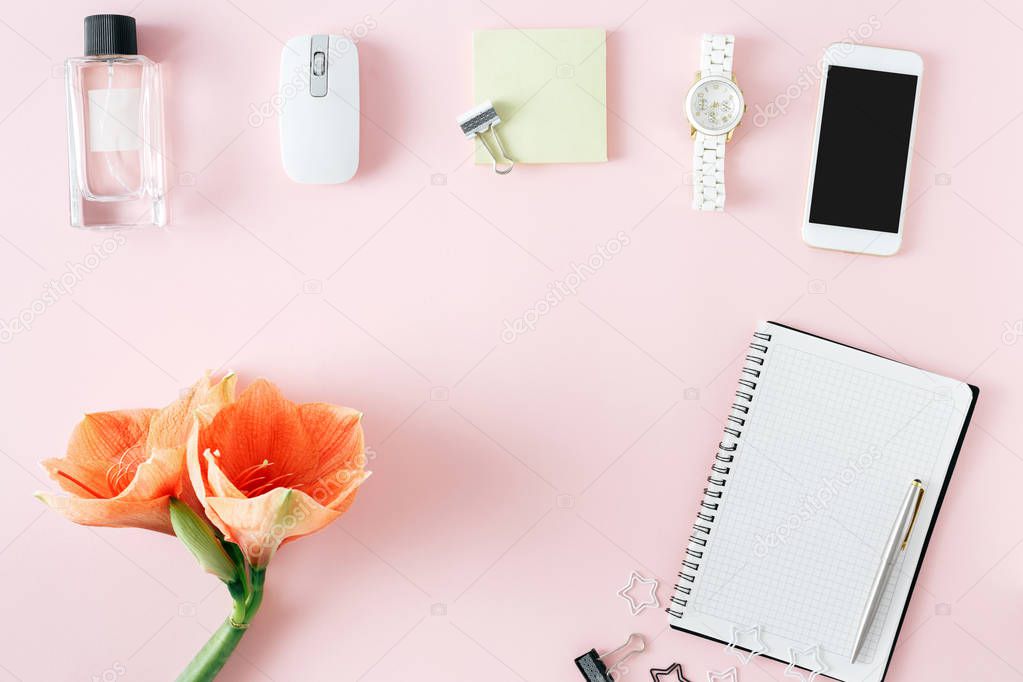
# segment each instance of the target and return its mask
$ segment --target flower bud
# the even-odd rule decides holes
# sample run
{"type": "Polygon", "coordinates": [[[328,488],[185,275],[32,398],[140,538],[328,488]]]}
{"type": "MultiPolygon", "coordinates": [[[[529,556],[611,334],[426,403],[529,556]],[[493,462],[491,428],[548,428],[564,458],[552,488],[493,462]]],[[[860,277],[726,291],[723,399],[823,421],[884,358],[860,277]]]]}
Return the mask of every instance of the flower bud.
{"type": "Polygon", "coordinates": [[[237,579],[237,567],[228,555],[210,526],[185,503],[173,497],[170,501],[170,518],[175,533],[196,558],[201,566],[208,572],[229,583],[237,579]]]}

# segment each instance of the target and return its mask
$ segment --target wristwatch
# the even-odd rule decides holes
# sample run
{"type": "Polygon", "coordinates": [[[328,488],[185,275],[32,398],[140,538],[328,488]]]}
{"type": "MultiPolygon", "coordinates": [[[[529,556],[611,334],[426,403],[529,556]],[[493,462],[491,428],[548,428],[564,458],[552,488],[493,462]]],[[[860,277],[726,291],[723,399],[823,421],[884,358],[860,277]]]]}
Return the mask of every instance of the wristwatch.
{"type": "Polygon", "coordinates": [[[732,71],[734,36],[722,34],[704,34],[701,39],[700,66],[695,82],[689,90],[685,102],[685,113],[690,123],[694,146],[692,177],[694,193],[693,208],[697,210],[723,211],[725,198],[724,169],[725,145],[739,124],[746,109],[742,93],[735,81],[732,71]]]}

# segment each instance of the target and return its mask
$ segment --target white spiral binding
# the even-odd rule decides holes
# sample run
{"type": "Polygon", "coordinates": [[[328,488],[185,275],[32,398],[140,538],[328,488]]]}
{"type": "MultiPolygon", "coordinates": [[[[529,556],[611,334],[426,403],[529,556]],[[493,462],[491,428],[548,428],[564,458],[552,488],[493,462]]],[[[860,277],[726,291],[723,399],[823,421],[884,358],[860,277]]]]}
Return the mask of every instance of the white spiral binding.
{"type": "Polygon", "coordinates": [[[708,541],[732,468],[735,453],[753,401],[771,338],[769,333],[755,332],[740,377],[735,401],[727,418],[723,437],[720,443],[704,493],[683,562],[671,601],[672,605],[666,609],[667,613],[676,618],[683,617],[682,609],[686,607],[708,541]]]}

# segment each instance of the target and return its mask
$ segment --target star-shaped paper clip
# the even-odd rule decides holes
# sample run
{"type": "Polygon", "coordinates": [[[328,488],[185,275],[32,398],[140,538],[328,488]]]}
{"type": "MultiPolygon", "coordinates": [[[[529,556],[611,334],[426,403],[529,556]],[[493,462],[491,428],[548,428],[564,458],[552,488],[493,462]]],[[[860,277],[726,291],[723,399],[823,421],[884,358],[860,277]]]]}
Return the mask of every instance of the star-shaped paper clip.
{"type": "Polygon", "coordinates": [[[731,639],[725,648],[738,658],[742,665],[748,664],[752,658],[765,652],[767,648],[761,637],[761,625],[755,625],[749,628],[742,629],[732,626],[731,631],[731,639]]]}
{"type": "Polygon", "coordinates": [[[691,682],[688,678],[684,677],[682,666],[677,662],[666,668],[662,669],[651,669],[650,672],[653,682],[691,682]],[[664,677],[667,675],[671,677],[664,677]]]}
{"type": "Polygon", "coordinates": [[[657,579],[653,578],[645,578],[634,570],[630,574],[629,580],[627,584],[617,592],[618,596],[625,600],[629,603],[630,611],[633,616],[640,614],[646,609],[651,607],[656,608],[660,606],[657,594],[659,583],[657,579]],[[644,595],[642,600],[637,600],[631,593],[638,585],[642,585],[648,589],[648,594],[644,595]]]}
{"type": "Polygon", "coordinates": [[[734,666],[722,672],[707,671],[707,682],[738,682],[738,672],[734,666]]]}
{"type": "Polygon", "coordinates": [[[820,644],[801,650],[797,650],[791,647],[789,649],[789,658],[790,662],[784,672],[784,676],[800,680],[804,682],[812,682],[821,674],[827,671],[828,667],[821,657],[820,644]],[[809,657],[813,665],[798,665],[796,661],[809,657]],[[808,677],[798,668],[802,668],[809,672],[808,677]]]}

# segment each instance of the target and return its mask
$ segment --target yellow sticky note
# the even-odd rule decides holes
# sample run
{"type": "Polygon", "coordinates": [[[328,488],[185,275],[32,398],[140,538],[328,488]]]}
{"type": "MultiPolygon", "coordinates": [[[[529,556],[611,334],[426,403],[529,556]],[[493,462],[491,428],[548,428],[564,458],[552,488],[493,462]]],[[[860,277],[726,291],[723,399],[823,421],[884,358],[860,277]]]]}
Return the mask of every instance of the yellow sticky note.
{"type": "MultiPolygon", "coordinates": [[[[475,31],[473,44],[474,84],[474,104],[491,100],[502,122],[496,129],[508,153],[518,163],[556,163],[601,162],[607,160],[606,65],[606,31],[602,29],[507,29],[475,31]]],[[[475,160],[477,164],[491,164],[491,158],[477,141],[475,160]]]]}

